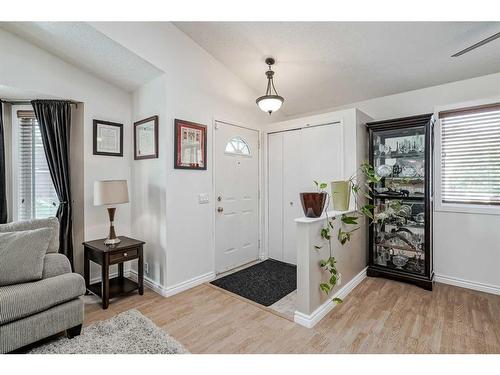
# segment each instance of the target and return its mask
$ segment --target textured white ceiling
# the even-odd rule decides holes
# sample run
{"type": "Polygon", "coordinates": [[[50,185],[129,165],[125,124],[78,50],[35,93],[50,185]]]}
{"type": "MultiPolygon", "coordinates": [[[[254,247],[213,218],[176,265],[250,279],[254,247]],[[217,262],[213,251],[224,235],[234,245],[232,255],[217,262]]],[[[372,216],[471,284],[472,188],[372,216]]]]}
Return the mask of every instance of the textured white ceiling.
{"type": "Polygon", "coordinates": [[[1,22],[0,27],[19,36],[24,39],[48,51],[69,63],[102,79],[126,90],[131,91],[161,74],[160,70],[84,22],[1,22]]]}
{"type": "Polygon", "coordinates": [[[275,68],[275,83],[279,94],[285,97],[283,112],[288,115],[295,115],[334,107],[358,101],[426,87],[492,73],[500,72],[500,39],[458,58],[450,58],[452,54],[490,35],[500,31],[500,22],[346,22],[175,22],[176,26],[223,63],[260,95],[265,91],[265,57],[274,56],[277,61],[275,68]]]}

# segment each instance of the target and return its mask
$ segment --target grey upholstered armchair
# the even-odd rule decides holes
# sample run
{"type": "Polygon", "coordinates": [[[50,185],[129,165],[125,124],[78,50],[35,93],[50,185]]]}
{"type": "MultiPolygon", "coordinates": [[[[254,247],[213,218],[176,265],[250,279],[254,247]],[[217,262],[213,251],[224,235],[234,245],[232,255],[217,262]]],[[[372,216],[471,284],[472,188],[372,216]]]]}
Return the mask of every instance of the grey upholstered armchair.
{"type": "MultiPolygon", "coordinates": [[[[41,219],[0,225],[0,232],[16,232],[46,228],[51,228],[50,241],[46,252],[43,258],[43,271],[40,279],[34,281],[0,286],[0,353],[6,353],[66,330],[69,338],[80,334],[84,316],[84,307],[83,302],[79,297],[85,294],[85,283],[83,277],[76,273],[72,273],[69,261],[64,255],[57,253],[59,245],[59,224],[57,218],[41,219]]],[[[13,270],[6,270],[0,267],[0,272],[10,272],[13,270]]]]}

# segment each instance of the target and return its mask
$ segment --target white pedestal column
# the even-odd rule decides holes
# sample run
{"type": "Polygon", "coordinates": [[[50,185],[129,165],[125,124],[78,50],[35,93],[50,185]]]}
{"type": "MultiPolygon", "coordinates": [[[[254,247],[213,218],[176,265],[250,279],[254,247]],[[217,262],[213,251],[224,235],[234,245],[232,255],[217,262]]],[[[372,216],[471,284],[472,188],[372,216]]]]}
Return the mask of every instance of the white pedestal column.
{"type": "Polygon", "coordinates": [[[354,232],[351,241],[342,246],[337,239],[337,235],[341,222],[340,218],[342,214],[349,214],[353,211],[329,211],[328,216],[335,219],[334,226],[331,230],[332,255],[337,259],[337,269],[342,276],[340,281],[328,296],[320,290],[319,286],[322,281],[326,281],[330,277],[328,272],[322,270],[319,264],[321,260],[329,258],[329,250],[328,243],[321,236],[321,230],[326,224],[326,217],[316,218],[299,218],[295,220],[297,224],[297,302],[294,320],[298,323],[307,327],[312,327],[328,313],[334,306],[332,299],[336,297],[343,298],[356,286],[361,282],[366,275],[367,254],[366,247],[366,227],[364,218],[360,217],[359,222],[361,228],[354,232]],[[321,249],[316,249],[315,246],[321,246],[321,249]]]}

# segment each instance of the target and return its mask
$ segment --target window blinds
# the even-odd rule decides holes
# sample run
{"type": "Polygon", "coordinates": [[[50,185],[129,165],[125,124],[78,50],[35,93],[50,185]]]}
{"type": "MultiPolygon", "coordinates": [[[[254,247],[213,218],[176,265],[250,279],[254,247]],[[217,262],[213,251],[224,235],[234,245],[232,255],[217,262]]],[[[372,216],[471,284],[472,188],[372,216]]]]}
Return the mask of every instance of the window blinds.
{"type": "Polygon", "coordinates": [[[33,112],[23,111],[18,111],[18,188],[18,220],[27,220],[35,218],[45,218],[51,216],[55,216],[58,206],[58,200],[52,182],[45,155],[39,127],[33,112]]]}
{"type": "Polygon", "coordinates": [[[441,162],[442,181],[441,194],[443,203],[454,203],[492,205],[500,205],[500,104],[496,104],[455,111],[440,112],[439,116],[441,120],[441,143],[442,147],[441,162]]]}

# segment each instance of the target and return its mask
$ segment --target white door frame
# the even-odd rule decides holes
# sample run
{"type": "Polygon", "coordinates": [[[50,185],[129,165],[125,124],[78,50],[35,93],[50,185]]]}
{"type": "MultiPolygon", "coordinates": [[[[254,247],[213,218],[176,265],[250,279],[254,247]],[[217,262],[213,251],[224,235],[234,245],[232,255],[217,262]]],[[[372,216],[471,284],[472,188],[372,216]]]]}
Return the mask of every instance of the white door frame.
{"type": "Polygon", "coordinates": [[[220,123],[257,132],[258,140],[257,162],[258,166],[258,213],[257,211],[258,219],[258,249],[259,259],[265,259],[264,248],[262,239],[263,225],[263,218],[261,213],[263,212],[262,201],[262,167],[261,165],[262,159],[261,155],[262,151],[262,130],[239,124],[234,122],[216,118],[214,117],[212,127],[212,151],[211,156],[213,165],[212,172],[212,203],[211,207],[213,212],[212,221],[213,232],[212,237],[212,245],[213,253],[212,257],[213,261],[213,270],[217,275],[216,266],[216,219],[217,215],[216,208],[216,198],[217,194],[216,187],[216,173],[217,169],[216,156],[216,129],[217,123],[220,123]]]}

